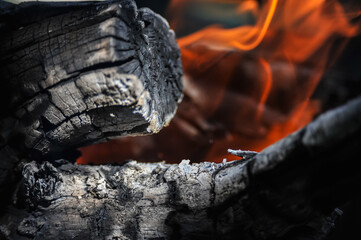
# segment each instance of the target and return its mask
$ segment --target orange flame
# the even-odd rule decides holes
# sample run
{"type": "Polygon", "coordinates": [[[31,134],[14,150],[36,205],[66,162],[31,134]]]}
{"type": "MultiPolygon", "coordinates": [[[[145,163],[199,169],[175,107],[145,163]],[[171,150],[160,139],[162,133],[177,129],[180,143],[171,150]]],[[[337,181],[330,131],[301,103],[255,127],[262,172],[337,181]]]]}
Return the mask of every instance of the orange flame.
{"type": "MultiPolygon", "coordinates": [[[[248,27],[243,27],[232,29],[222,29],[222,34],[217,34],[219,28],[213,27],[197,32],[186,38],[181,39],[180,38],[178,42],[181,48],[186,45],[195,43],[208,44],[212,47],[220,47],[227,48],[232,47],[240,49],[238,50],[248,51],[253,49],[259,45],[262,41],[268,29],[272,19],[277,6],[278,0],[272,0],[264,20],[261,16],[256,26],[248,27]],[[241,39],[237,37],[242,36],[241,39]]],[[[244,9],[244,5],[240,5],[240,9],[244,9]]]]}
{"type": "Polygon", "coordinates": [[[99,158],[117,161],[132,158],[140,160],[166,160],[170,162],[176,162],[186,158],[196,161],[202,160],[219,162],[225,157],[232,159],[225,151],[229,148],[239,148],[258,151],[302,127],[312,120],[320,110],[320,102],[311,98],[322,76],[342,51],[348,39],[359,33],[359,25],[349,23],[352,17],[359,16],[360,12],[346,13],[342,5],[335,0],[272,0],[260,6],[256,0],[239,1],[233,0],[173,0],[170,5],[171,25],[176,31],[180,28],[192,25],[195,20],[185,14],[197,5],[198,15],[207,14],[208,3],[216,4],[217,15],[226,16],[218,13],[218,6],[231,6],[235,19],[250,15],[257,20],[254,25],[244,24],[235,28],[224,28],[213,25],[182,38],[178,39],[185,73],[185,97],[179,108],[178,112],[170,126],[154,136],[121,139],[108,143],[109,146],[127,145],[126,150],[118,150],[109,154],[96,150],[108,146],[104,143],[99,147],[93,146],[81,149],[83,156],[77,163],[99,162],[99,158]]]}

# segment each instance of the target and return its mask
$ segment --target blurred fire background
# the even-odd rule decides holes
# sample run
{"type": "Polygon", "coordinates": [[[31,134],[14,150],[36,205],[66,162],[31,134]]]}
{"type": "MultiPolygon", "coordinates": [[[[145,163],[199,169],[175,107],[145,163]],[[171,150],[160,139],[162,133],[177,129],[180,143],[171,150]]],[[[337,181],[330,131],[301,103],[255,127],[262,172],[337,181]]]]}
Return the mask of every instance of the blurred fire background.
{"type": "Polygon", "coordinates": [[[178,162],[183,159],[189,159],[193,162],[207,161],[220,162],[224,159],[233,160],[238,158],[227,153],[227,148],[260,151],[271,144],[304,126],[320,113],[341,104],[360,93],[361,64],[360,25],[360,2],[344,0],[266,0],[189,0],[155,1],[137,0],[138,7],[148,7],[167,18],[176,33],[181,50],[184,70],[184,98],[171,124],[156,135],[132,138],[122,138],[80,149],[83,156],[78,159],[78,163],[93,163],[122,162],[126,160],[178,162]]]}
{"type": "MultiPolygon", "coordinates": [[[[246,1],[226,0],[194,0],[162,1],[136,0],[138,7],[147,7],[167,18],[177,35],[182,54],[185,76],[185,95],[176,115],[169,126],[154,136],[118,139],[80,149],[82,156],[77,163],[95,163],[123,162],[128,159],[135,159],[139,161],[157,161],[178,162],[183,159],[189,159],[193,162],[208,161],[220,162],[225,158],[229,161],[237,158],[226,153],[228,148],[259,151],[305,125],[322,112],[340,105],[361,93],[361,55],[360,20],[361,3],[356,0],[284,0],[274,1],[250,0],[246,1]],[[276,1],[277,5],[272,14],[272,6],[276,1]],[[267,20],[271,20],[268,27],[267,20]]],[[[358,229],[361,225],[361,211],[360,198],[342,207],[345,213],[338,225],[327,239],[361,239],[361,235],[358,229]]]]}

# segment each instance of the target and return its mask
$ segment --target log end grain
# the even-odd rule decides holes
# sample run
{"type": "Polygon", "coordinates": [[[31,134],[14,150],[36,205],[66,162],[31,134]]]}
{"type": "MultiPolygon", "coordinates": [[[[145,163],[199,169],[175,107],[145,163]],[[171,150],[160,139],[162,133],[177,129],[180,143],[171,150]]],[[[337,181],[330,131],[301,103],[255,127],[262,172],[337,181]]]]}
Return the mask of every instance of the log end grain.
{"type": "Polygon", "coordinates": [[[142,135],[156,133],[170,122],[182,97],[182,66],[174,32],[170,29],[165,19],[148,9],[137,9],[134,1],[123,0],[119,1],[102,2],[74,8],[70,6],[68,11],[64,11],[37,21],[31,21],[27,24],[21,21],[25,25],[8,27],[1,37],[0,74],[2,78],[1,87],[2,95],[7,97],[2,103],[4,118],[11,118],[16,124],[13,133],[4,141],[24,144],[34,158],[54,155],[82,146],[104,141],[117,137],[142,135]]]}

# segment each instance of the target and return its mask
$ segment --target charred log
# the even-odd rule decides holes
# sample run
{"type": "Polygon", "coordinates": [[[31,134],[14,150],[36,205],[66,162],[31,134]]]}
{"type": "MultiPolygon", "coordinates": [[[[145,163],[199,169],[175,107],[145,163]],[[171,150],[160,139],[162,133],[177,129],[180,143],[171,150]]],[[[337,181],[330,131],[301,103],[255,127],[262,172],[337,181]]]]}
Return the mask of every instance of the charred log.
{"type": "Polygon", "coordinates": [[[324,114],[303,129],[278,142],[256,155],[249,152],[234,152],[246,156],[246,160],[219,164],[210,163],[190,164],[186,160],[178,165],[170,165],[163,163],[142,163],[130,162],[120,166],[107,165],[99,166],[87,166],[64,163],[56,169],[50,162],[38,163],[26,163],[23,168],[23,179],[13,199],[13,203],[1,219],[1,234],[6,239],[186,239],[324,239],[342,213],[338,208],[360,193],[354,189],[360,189],[360,163],[359,159],[361,139],[361,97],[345,105],[324,114]]]}
{"type": "Polygon", "coordinates": [[[179,50],[174,35],[163,18],[148,9],[137,9],[133,1],[121,0],[122,1],[57,3],[32,2],[15,5],[0,1],[0,78],[1,111],[0,116],[0,193],[4,196],[0,201],[2,206],[6,205],[16,182],[23,176],[14,169],[22,159],[51,159],[64,158],[73,161],[80,155],[75,149],[80,146],[124,135],[143,135],[157,132],[170,121],[182,96],[182,69],[179,50]]]}
{"type": "Polygon", "coordinates": [[[62,153],[67,150],[125,135],[143,135],[157,132],[171,120],[182,96],[182,70],[179,50],[173,33],[164,19],[148,9],[137,9],[133,1],[124,0],[107,2],[63,4],[32,3],[3,14],[1,18],[3,24],[0,42],[0,72],[2,79],[0,89],[4,100],[1,105],[3,119],[16,123],[10,136],[3,137],[6,143],[16,142],[15,146],[24,141],[23,149],[30,151],[33,157],[37,158],[62,153]],[[49,11],[40,18],[30,11],[38,8],[49,11]],[[14,23],[16,16],[21,20],[14,23]]]}

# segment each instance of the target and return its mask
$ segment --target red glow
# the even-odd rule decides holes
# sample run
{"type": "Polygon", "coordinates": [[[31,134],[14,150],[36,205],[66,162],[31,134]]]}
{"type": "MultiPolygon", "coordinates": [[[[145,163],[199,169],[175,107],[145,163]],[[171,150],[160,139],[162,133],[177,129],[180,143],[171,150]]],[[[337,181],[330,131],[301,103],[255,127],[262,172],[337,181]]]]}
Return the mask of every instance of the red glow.
{"type": "Polygon", "coordinates": [[[257,20],[256,24],[227,29],[217,26],[211,26],[182,38],[178,39],[182,54],[182,59],[185,75],[185,97],[171,125],[156,135],[152,136],[114,140],[109,143],[82,148],[83,157],[77,163],[100,163],[125,160],[131,158],[143,161],[165,160],[169,162],[178,162],[186,157],[194,161],[209,161],[220,162],[224,157],[233,160],[227,153],[228,148],[259,151],[278,140],[308,124],[320,110],[320,103],[311,98],[324,72],[341,52],[345,44],[340,44],[358,33],[358,26],[350,24],[350,18],[360,13],[345,13],[343,7],[337,1],[327,0],[272,0],[259,7],[258,1],[187,0],[173,0],[170,6],[172,17],[171,26],[176,29],[190,21],[183,14],[196,3],[210,2],[234,5],[236,14],[251,13],[257,20]]]}

